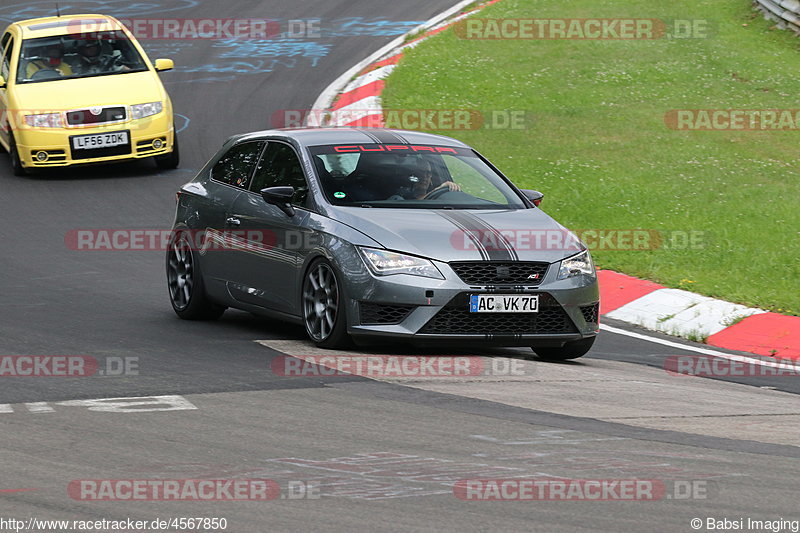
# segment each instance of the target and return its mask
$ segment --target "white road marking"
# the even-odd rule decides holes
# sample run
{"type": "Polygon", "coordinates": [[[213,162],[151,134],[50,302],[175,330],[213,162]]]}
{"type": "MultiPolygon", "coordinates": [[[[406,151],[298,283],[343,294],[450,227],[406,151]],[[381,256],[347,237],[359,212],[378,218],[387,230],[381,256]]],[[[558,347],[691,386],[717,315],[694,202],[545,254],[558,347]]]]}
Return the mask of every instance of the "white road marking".
{"type": "Polygon", "coordinates": [[[77,400],[61,402],[57,402],[57,405],[73,407],[87,407],[90,411],[131,413],[138,412],[169,411],[180,410],[194,410],[198,409],[197,407],[182,396],[174,395],[166,395],[164,396],[131,397],[84,400],[77,400]],[[143,406],[154,406],[148,408],[143,406]]]}
{"type": "MultiPolygon", "coordinates": [[[[628,440],[627,438],[619,437],[607,437],[591,438],[585,437],[564,439],[564,437],[555,435],[550,435],[547,433],[566,433],[566,431],[557,430],[549,432],[538,432],[542,438],[530,438],[519,440],[502,440],[494,437],[483,435],[469,435],[474,439],[507,446],[514,446],[521,445],[526,446],[538,444],[575,444],[589,442],[616,440],[628,440]]],[[[578,433],[575,431],[569,431],[573,433],[578,433]]]]}
{"type": "Polygon", "coordinates": [[[360,76],[350,83],[343,89],[342,93],[347,93],[374,82],[388,77],[396,67],[396,65],[385,65],[387,66],[380,67],[361,76],[360,76]]]}
{"type": "Polygon", "coordinates": [[[365,98],[336,110],[330,112],[329,125],[336,127],[340,127],[369,116],[380,115],[383,113],[379,97],[374,96],[365,98]]]}
{"type": "Polygon", "coordinates": [[[663,288],[643,296],[608,313],[608,317],[639,325],[651,330],[664,332],[678,336],[703,335],[712,335],[729,327],[734,321],[756,314],[762,314],[766,311],[704,296],[678,289],[663,288]]]}
{"type": "MultiPolygon", "coordinates": [[[[68,407],[84,407],[91,411],[122,413],[129,413],[184,410],[197,410],[198,408],[184,397],[175,395],[159,396],[109,398],[55,402],[54,405],[68,407]]],[[[50,406],[47,402],[31,402],[22,404],[26,407],[28,412],[35,413],[43,413],[56,412],[55,408],[50,406]]],[[[0,404],[0,413],[15,413],[12,404],[0,404]]]]}
{"type": "Polygon", "coordinates": [[[787,362],[779,362],[725,353],[710,349],[697,347],[679,343],[617,328],[607,325],[601,324],[600,328],[602,330],[643,340],[676,348],[681,350],[692,351],[733,361],[764,366],[773,368],[791,370],[798,368],[787,362]]]}
{"type": "Polygon", "coordinates": [[[39,413],[48,412],[54,412],[55,410],[45,402],[35,402],[31,403],[24,403],[29,412],[39,413]]]}

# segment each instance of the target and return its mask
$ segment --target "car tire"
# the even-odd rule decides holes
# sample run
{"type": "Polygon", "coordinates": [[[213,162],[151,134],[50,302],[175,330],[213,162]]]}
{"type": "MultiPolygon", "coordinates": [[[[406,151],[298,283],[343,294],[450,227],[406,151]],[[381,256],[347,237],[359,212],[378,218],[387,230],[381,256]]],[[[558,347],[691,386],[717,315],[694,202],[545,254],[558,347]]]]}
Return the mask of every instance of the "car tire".
{"type": "Polygon", "coordinates": [[[19,177],[24,177],[29,174],[28,170],[24,167],[22,165],[18,150],[13,135],[10,135],[9,140],[9,148],[8,152],[13,174],[19,177]]]}
{"type": "Polygon", "coordinates": [[[206,294],[202,274],[190,241],[184,233],[178,233],[171,242],[166,257],[167,281],[171,304],[175,312],[180,318],[188,320],[214,320],[218,318],[225,312],[226,308],[211,301],[206,294]]]}
{"type": "Polygon", "coordinates": [[[596,336],[593,336],[576,341],[568,342],[561,347],[532,347],[532,349],[540,359],[547,361],[562,361],[574,359],[581,357],[589,351],[595,342],[596,336]]]}
{"type": "Polygon", "coordinates": [[[317,259],[310,265],[305,274],[302,286],[301,299],[302,318],[307,334],[318,347],[330,349],[344,349],[352,346],[352,340],[347,333],[347,319],[344,293],[338,277],[332,265],[326,259],[317,259]]]}
{"type": "Polygon", "coordinates": [[[180,152],[177,132],[175,133],[173,139],[173,148],[171,153],[159,156],[155,156],[155,162],[158,169],[163,170],[170,170],[178,168],[180,161],[180,152]]]}

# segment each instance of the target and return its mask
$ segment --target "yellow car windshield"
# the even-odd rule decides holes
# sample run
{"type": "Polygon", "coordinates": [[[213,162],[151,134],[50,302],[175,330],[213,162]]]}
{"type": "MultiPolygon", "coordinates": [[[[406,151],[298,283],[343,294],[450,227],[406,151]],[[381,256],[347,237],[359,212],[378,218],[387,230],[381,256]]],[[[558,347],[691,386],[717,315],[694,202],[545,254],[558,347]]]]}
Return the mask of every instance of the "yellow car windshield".
{"type": "Polygon", "coordinates": [[[23,40],[17,70],[16,83],[36,83],[68,78],[77,78],[107,75],[130,72],[141,72],[148,68],[136,48],[122,31],[108,31],[90,35],[67,35],[23,40]]]}

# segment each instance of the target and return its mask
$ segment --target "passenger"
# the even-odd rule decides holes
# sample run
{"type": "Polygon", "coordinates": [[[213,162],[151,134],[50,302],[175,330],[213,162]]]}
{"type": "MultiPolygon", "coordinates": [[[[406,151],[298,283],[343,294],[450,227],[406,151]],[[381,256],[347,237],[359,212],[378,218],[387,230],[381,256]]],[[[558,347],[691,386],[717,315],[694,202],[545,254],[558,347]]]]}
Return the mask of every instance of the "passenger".
{"type": "Polygon", "coordinates": [[[27,79],[31,79],[38,71],[56,71],[62,76],[73,76],[73,71],[69,64],[63,62],[64,50],[61,44],[56,44],[45,47],[41,56],[28,62],[26,69],[26,75],[27,79]]]}

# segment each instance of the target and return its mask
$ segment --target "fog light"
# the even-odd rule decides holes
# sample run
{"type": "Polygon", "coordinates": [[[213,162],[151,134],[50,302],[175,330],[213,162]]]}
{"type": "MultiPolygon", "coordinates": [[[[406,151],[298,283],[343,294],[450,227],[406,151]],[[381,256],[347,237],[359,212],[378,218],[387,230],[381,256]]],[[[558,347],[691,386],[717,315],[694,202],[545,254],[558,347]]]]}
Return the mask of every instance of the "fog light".
{"type": "Polygon", "coordinates": [[[164,144],[162,140],[160,139],[155,139],[152,144],[153,148],[157,150],[162,148],[164,144]]]}
{"type": "Polygon", "coordinates": [[[35,158],[36,156],[37,161],[41,162],[45,162],[48,158],[49,157],[46,151],[40,151],[38,152],[37,152],[35,158]]]}

